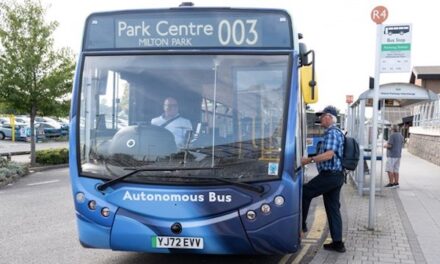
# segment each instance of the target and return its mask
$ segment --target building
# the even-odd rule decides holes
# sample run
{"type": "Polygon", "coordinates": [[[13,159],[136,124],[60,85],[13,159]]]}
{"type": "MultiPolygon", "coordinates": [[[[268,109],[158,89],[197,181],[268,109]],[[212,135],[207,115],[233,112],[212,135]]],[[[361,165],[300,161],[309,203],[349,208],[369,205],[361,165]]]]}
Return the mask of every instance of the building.
{"type": "MultiPolygon", "coordinates": [[[[440,111],[439,100],[438,100],[419,103],[412,106],[412,123],[409,129],[410,137],[408,147],[409,152],[435,164],[440,165],[440,111]]],[[[440,94],[440,66],[418,66],[413,68],[410,79],[410,83],[420,86],[437,94],[440,94]]]]}
{"type": "Polygon", "coordinates": [[[440,94],[440,66],[415,66],[417,67],[413,67],[413,71],[412,71],[410,79],[410,83],[420,86],[432,91],[437,94],[440,94]]]}

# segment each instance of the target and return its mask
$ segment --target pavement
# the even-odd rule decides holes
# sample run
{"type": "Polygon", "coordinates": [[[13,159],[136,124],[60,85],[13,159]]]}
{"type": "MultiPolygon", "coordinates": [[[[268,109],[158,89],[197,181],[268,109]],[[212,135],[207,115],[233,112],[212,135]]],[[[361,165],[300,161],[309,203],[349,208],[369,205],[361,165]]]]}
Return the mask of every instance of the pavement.
{"type": "MultiPolygon", "coordinates": [[[[28,142],[19,141],[13,142],[9,140],[0,140],[0,153],[21,152],[26,151],[30,151],[31,144],[28,142]]],[[[47,141],[45,142],[37,142],[36,145],[36,149],[39,150],[53,148],[57,148],[68,147],[68,141],[47,141]]]]}
{"type": "MultiPolygon", "coordinates": [[[[21,153],[30,152],[31,143],[27,142],[20,142],[22,141],[13,142],[9,140],[0,140],[0,154],[7,153],[21,153]]],[[[36,142],[36,150],[40,150],[56,148],[68,148],[68,141],[61,141],[59,142],[52,141],[48,142],[36,142]]],[[[23,155],[12,155],[10,160],[22,163],[30,163],[30,154],[25,154],[23,155]]]]}
{"type": "MultiPolygon", "coordinates": [[[[402,155],[400,173],[400,189],[385,189],[375,195],[375,225],[372,230],[368,230],[369,208],[369,198],[368,194],[360,196],[352,183],[348,183],[343,187],[341,199],[344,229],[344,239],[347,251],[343,253],[332,252],[319,248],[314,257],[309,263],[317,264],[326,263],[409,263],[440,263],[440,167],[411,154],[404,150],[402,155]]],[[[331,238],[327,237],[326,242],[331,242],[331,238]]],[[[383,179],[385,185],[388,179],[383,179]]]]}

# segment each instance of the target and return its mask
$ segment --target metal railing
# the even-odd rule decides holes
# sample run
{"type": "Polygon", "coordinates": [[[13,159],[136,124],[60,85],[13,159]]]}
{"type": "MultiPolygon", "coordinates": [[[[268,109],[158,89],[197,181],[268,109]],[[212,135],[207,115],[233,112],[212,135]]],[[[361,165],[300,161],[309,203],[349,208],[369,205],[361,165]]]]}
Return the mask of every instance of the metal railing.
{"type": "Polygon", "coordinates": [[[436,100],[438,101],[434,101],[423,103],[418,104],[414,106],[412,114],[413,116],[413,127],[420,127],[425,129],[436,130],[440,130],[440,100],[436,100]]]}

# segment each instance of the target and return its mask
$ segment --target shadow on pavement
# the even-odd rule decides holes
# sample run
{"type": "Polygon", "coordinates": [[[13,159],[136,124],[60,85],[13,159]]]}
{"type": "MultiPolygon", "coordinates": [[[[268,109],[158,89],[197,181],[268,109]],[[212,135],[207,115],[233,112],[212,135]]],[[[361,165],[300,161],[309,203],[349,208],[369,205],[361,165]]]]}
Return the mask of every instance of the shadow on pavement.
{"type": "Polygon", "coordinates": [[[171,263],[187,264],[200,263],[225,264],[223,263],[232,264],[261,264],[266,264],[279,263],[283,256],[250,255],[240,255],[236,256],[222,255],[207,255],[179,254],[175,255],[161,254],[134,253],[123,260],[122,258],[119,263],[127,263],[136,264],[144,263],[155,264],[171,263]]]}

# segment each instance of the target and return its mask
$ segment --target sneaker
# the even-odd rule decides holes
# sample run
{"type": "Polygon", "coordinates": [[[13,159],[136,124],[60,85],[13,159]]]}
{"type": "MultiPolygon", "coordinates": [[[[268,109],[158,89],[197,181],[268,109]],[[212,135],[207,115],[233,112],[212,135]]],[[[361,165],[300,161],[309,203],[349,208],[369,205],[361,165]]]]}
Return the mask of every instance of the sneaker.
{"type": "Polygon", "coordinates": [[[395,188],[399,188],[399,183],[394,183],[393,186],[395,188]]]}
{"type": "Polygon", "coordinates": [[[344,253],[346,250],[344,243],[340,241],[336,241],[338,242],[327,243],[329,244],[324,244],[324,249],[327,250],[335,251],[340,253],[344,253]]]}
{"type": "Polygon", "coordinates": [[[386,188],[390,188],[394,187],[394,184],[390,183],[384,186],[386,188]]]}

